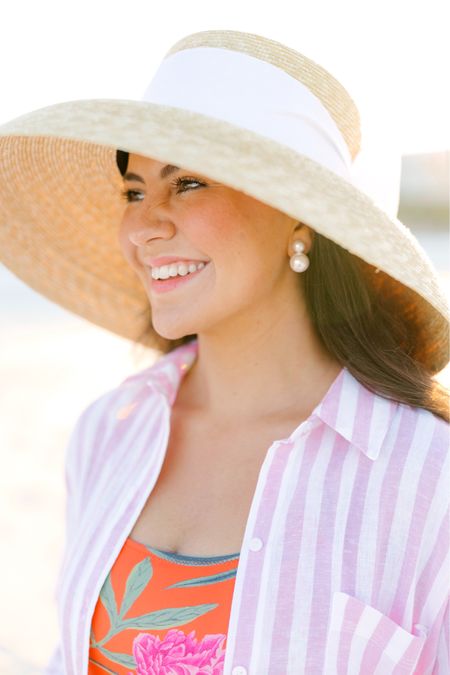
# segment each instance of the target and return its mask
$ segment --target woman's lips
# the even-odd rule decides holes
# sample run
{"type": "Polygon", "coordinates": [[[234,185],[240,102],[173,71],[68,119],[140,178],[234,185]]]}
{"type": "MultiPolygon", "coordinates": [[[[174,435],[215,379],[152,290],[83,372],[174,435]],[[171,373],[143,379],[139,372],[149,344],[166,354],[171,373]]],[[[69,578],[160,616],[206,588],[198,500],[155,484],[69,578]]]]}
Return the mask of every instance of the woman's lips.
{"type": "Polygon", "coordinates": [[[157,280],[152,278],[151,273],[151,269],[148,270],[148,273],[150,281],[151,290],[156,293],[164,293],[175,289],[181,286],[189,284],[195,278],[201,275],[209,265],[209,261],[204,267],[194,272],[189,273],[184,276],[179,275],[175,277],[171,277],[163,280],[159,279],[157,280]]]}

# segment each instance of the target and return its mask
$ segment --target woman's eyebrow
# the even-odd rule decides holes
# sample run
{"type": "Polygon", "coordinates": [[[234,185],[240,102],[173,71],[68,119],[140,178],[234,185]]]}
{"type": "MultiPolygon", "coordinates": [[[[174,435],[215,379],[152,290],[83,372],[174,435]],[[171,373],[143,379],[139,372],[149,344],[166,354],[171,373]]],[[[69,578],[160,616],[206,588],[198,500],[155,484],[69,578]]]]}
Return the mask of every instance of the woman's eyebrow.
{"type": "MultiPolygon", "coordinates": [[[[179,167],[172,165],[168,164],[161,169],[160,174],[160,178],[163,179],[165,178],[175,171],[179,170],[179,167]]],[[[145,183],[144,179],[139,175],[131,172],[127,172],[124,176],[124,180],[137,181],[143,183],[145,183]]]]}
{"type": "Polygon", "coordinates": [[[163,179],[168,176],[175,171],[179,170],[179,167],[172,165],[168,164],[160,171],[160,175],[161,179],[163,179]]]}

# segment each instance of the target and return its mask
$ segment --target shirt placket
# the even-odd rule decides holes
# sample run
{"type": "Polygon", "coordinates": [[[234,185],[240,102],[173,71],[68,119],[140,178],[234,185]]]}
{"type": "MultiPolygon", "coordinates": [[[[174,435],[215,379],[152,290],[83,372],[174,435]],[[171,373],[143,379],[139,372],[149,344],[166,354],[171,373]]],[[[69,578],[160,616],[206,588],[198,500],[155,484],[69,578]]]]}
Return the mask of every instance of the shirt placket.
{"type": "Polygon", "coordinates": [[[268,554],[267,545],[271,523],[270,515],[275,509],[279,491],[290,450],[294,444],[291,440],[276,440],[268,449],[260,470],[247,521],[237,571],[231,609],[224,666],[224,675],[249,675],[252,650],[254,641],[253,632],[255,624],[259,593],[265,558],[268,554]]]}

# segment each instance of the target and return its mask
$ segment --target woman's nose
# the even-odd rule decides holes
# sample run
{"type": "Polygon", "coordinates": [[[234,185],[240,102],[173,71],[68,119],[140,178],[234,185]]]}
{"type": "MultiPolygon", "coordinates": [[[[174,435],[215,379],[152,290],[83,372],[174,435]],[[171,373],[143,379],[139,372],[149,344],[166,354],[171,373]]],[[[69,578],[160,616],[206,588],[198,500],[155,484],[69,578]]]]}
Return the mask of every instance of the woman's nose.
{"type": "Polygon", "coordinates": [[[154,209],[147,208],[146,210],[143,209],[132,218],[128,223],[124,223],[128,231],[128,235],[131,242],[137,246],[142,245],[154,238],[170,238],[174,235],[175,227],[173,221],[168,213],[159,213],[154,209]]]}
{"type": "Polygon", "coordinates": [[[136,246],[141,246],[155,238],[171,238],[173,235],[173,227],[168,221],[163,223],[155,224],[137,224],[129,228],[128,236],[132,244],[136,246]]]}

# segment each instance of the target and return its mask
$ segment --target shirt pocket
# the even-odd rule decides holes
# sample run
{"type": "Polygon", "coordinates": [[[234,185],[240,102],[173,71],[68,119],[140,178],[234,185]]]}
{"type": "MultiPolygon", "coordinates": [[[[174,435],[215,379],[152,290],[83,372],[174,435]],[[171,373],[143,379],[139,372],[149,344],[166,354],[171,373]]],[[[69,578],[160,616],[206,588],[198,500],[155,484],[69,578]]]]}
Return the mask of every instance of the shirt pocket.
{"type": "Polygon", "coordinates": [[[417,675],[415,668],[426,639],[426,629],[421,625],[422,634],[416,635],[409,632],[383,613],[371,606],[344,592],[336,591],[332,597],[331,615],[325,650],[325,666],[323,672],[338,675],[417,675]]]}

